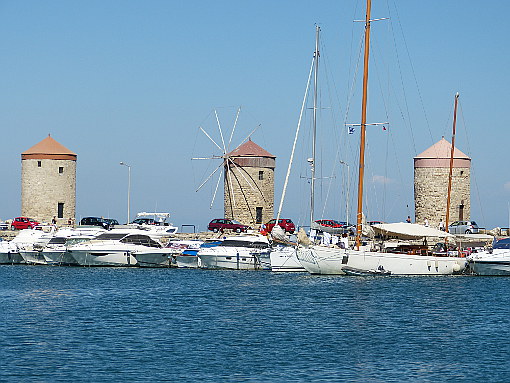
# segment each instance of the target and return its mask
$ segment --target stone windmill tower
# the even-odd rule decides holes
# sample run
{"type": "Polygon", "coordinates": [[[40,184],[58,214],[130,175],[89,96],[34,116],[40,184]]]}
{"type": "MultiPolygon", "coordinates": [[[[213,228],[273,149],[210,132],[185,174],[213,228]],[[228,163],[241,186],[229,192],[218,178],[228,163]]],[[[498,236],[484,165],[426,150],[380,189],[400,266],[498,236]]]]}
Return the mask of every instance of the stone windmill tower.
{"type": "Polygon", "coordinates": [[[21,184],[21,204],[22,216],[33,218],[41,222],[50,222],[55,216],[59,222],[67,222],[71,218],[74,222],[76,209],[76,165],[77,155],[59,143],[49,135],[46,138],[21,154],[22,165],[21,184]]]}
{"type": "Polygon", "coordinates": [[[276,157],[265,150],[250,139],[225,156],[224,169],[224,212],[225,218],[235,219],[243,223],[254,227],[273,218],[274,208],[274,174],[276,157]]]}
{"type": "MultiPolygon", "coordinates": [[[[423,223],[426,217],[431,226],[437,228],[441,218],[445,222],[451,149],[451,143],[443,138],[441,140],[414,158],[414,180],[415,202],[415,219],[417,223],[423,223]]],[[[451,204],[449,222],[470,219],[470,173],[471,159],[457,148],[455,148],[452,175],[451,204]]]]}

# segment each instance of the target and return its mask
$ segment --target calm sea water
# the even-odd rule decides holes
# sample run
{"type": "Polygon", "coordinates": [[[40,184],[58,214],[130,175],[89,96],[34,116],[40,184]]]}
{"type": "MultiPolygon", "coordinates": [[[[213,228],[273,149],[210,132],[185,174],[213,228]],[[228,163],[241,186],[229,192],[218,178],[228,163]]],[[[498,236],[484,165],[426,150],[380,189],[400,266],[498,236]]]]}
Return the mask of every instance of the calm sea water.
{"type": "Polygon", "coordinates": [[[260,272],[158,269],[72,268],[21,266],[0,266],[0,381],[69,382],[191,381],[310,382],[348,381],[357,382],[433,382],[444,381],[501,382],[510,381],[510,346],[508,340],[510,317],[510,278],[456,277],[328,277],[260,272]]]}

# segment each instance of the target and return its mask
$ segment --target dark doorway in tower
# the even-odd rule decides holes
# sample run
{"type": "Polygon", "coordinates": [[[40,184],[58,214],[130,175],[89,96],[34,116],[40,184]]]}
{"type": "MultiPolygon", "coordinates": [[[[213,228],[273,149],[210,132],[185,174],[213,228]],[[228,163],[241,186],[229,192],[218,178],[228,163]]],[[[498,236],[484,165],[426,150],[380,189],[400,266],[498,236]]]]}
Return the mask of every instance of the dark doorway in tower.
{"type": "Polygon", "coordinates": [[[256,207],[256,222],[257,224],[262,223],[263,212],[263,208],[261,207],[256,207]]]}

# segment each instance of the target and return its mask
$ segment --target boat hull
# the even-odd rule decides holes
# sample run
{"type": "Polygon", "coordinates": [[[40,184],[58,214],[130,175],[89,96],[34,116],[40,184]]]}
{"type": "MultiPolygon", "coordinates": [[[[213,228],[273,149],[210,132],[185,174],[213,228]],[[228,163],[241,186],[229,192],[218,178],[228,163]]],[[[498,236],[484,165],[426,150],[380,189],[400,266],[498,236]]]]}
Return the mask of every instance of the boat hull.
{"type": "Polygon", "coordinates": [[[384,269],[394,275],[448,275],[459,274],[466,269],[467,263],[466,258],[454,257],[445,257],[414,255],[406,254],[348,250],[339,249],[317,246],[303,247],[298,249],[298,258],[305,268],[312,274],[332,274],[343,275],[347,274],[341,269],[348,267],[364,271],[384,269]]]}
{"type": "Polygon", "coordinates": [[[271,270],[274,272],[305,272],[307,271],[300,262],[297,257],[296,248],[291,246],[281,247],[279,246],[271,250],[270,256],[271,270]]]}
{"type": "Polygon", "coordinates": [[[71,255],[80,266],[113,266],[122,267],[137,266],[137,259],[129,251],[101,250],[70,250],[71,255]]]}
{"type": "Polygon", "coordinates": [[[47,264],[52,265],[62,265],[75,266],[79,265],[72,255],[66,250],[60,250],[62,251],[54,250],[42,250],[42,254],[45,259],[47,264]]]}
{"type": "Polygon", "coordinates": [[[16,251],[9,251],[7,252],[0,252],[0,264],[24,264],[26,263],[20,253],[16,251]]]}
{"type": "Polygon", "coordinates": [[[510,276],[510,260],[503,260],[499,261],[495,260],[491,261],[481,260],[477,260],[475,261],[470,261],[469,266],[474,273],[478,275],[485,276],[510,276]]]}
{"type": "Polygon", "coordinates": [[[21,256],[25,262],[25,263],[35,265],[46,265],[47,263],[41,251],[31,250],[21,250],[20,252],[21,256]]]}
{"type": "Polygon", "coordinates": [[[171,253],[167,251],[162,252],[162,251],[158,252],[156,249],[155,251],[141,252],[135,254],[139,267],[171,267],[171,262],[170,257],[171,253]]]}
{"type": "Polygon", "coordinates": [[[188,255],[180,254],[178,255],[174,255],[175,260],[178,268],[199,268],[201,264],[200,259],[197,255],[188,255]]]}
{"type": "Polygon", "coordinates": [[[221,246],[202,250],[198,252],[198,257],[200,258],[201,268],[212,269],[254,270],[270,269],[270,264],[269,251],[251,252],[241,248],[229,248],[227,250],[221,246]]]}

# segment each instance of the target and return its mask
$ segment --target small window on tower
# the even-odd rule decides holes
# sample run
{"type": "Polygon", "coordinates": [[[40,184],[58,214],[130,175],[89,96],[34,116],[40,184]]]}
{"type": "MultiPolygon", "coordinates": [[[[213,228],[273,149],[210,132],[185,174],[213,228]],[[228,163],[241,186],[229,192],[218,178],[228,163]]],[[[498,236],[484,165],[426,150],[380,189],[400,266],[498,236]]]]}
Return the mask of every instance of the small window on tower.
{"type": "Polygon", "coordinates": [[[64,170],[64,168],[63,167],[59,167],[59,174],[62,174],[64,170]]]}
{"type": "Polygon", "coordinates": [[[38,167],[41,167],[42,163],[41,161],[38,161],[38,167]]]}
{"type": "Polygon", "coordinates": [[[259,180],[263,180],[264,178],[263,179],[264,173],[263,171],[259,171],[259,180]]]}

